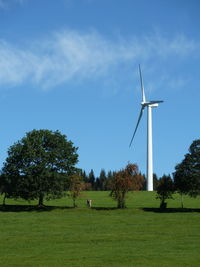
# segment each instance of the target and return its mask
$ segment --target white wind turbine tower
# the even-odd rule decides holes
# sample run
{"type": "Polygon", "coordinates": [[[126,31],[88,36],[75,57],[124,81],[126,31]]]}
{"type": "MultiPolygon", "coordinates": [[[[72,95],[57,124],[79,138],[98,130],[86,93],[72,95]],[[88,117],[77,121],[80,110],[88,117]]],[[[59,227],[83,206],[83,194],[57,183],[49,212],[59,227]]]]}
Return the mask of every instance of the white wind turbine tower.
{"type": "Polygon", "coordinates": [[[129,146],[131,146],[141,119],[144,111],[145,107],[147,107],[147,174],[146,172],[147,178],[147,191],[153,191],[153,157],[152,138],[152,107],[158,107],[158,104],[164,102],[162,101],[146,101],[144,88],[143,83],[142,75],[140,65],[139,66],[139,70],[141,86],[142,94],[141,110],[139,116],[134,133],[133,134],[131,141],[129,146]]]}

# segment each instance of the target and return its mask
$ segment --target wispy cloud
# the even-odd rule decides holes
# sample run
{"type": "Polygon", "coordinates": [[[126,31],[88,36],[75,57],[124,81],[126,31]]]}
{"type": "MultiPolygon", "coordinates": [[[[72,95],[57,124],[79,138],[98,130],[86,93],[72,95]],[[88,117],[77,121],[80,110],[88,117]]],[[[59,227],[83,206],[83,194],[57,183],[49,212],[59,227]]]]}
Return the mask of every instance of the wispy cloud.
{"type": "Polygon", "coordinates": [[[83,33],[75,31],[67,30],[61,32],[55,33],[43,40],[36,40],[30,44],[18,47],[14,44],[10,44],[4,40],[0,40],[0,84],[6,84],[14,86],[27,82],[30,82],[44,88],[54,87],[57,85],[71,81],[90,79],[96,79],[104,77],[109,77],[110,73],[115,73],[117,77],[123,68],[128,68],[134,64],[142,61],[148,62],[151,60],[165,59],[170,57],[174,57],[183,59],[194,54],[199,56],[199,43],[182,35],[175,36],[174,38],[168,39],[158,35],[153,35],[142,38],[138,38],[134,37],[129,39],[120,38],[112,39],[108,39],[94,31],[83,33]]]}
{"type": "Polygon", "coordinates": [[[18,4],[22,5],[25,1],[28,1],[26,0],[0,0],[0,9],[7,9],[13,4],[18,4]]]}
{"type": "Polygon", "coordinates": [[[0,9],[4,9],[6,6],[5,0],[0,0],[0,9]]]}

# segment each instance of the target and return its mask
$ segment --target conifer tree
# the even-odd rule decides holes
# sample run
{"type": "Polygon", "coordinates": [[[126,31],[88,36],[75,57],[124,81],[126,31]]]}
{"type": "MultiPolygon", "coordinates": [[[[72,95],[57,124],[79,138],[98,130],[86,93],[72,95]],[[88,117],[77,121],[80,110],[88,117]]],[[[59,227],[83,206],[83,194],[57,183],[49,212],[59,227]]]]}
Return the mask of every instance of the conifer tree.
{"type": "Polygon", "coordinates": [[[91,185],[91,188],[94,189],[95,179],[95,177],[93,169],[92,168],[89,174],[88,181],[91,185]]]}
{"type": "Polygon", "coordinates": [[[104,169],[101,169],[99,180],[100,188],[101,192],[103,190],[105,190],[107,177],[106,178],[106,173],[104,169]]]}

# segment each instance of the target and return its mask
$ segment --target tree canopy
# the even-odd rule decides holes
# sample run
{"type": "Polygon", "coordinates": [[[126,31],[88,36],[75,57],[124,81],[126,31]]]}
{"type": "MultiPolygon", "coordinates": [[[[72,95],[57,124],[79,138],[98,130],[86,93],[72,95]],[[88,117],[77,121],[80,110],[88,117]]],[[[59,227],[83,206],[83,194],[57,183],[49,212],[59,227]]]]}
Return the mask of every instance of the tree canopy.
{"type": "Polygon", "coordinates": [[[193,141],[189,149],[189,153],[186,154],[182,162],[175,167],[174,180],[176,190],[181,194],[187,194],[193,197],[195,197],[200,194],[200,139],[193,141]]]}
{"type": "Polygon", "coordinates": [[[70,176],[68,181],[69,185],[69,189],[68,196],[73,199],[73,204],[74,208],[77,207],[76,200],[80,195],[81,193],[85,188],[85,183],[83,181],[83,177],[82,177],[77,173],[76,173],[71,176],[70,176]]]}
{"type": "Polygon", "coordinates": [[[135,164],[131,164],[129,163],[126,167],[126,168],[116,172],[112,180],[111,181],[111,191],[110,195],[113,199],[117,201],[117,207],[120,208],[125,208],[125,201],[128,191],[133,190],[139,190],[143,187],[144,177],[140,174],[139,174],[137,165],[135,164]]]}
{"type": "Polygon", "coordinates": [[[24,138],[17,142],[8,149],[8,156],[3,166],[1,178],[1,184],[2,192],[4,192],[6,197],[22,198],[28,200],[39,199],[39,205],[43,205],[43,199],[49,197],[61,197],[66,184],[67,177],[75,172],[75,165],[78,161],[77,148],[73,146],[72,142],[67,140],[67,137],[58,131],[42,130],[34,130],[27,133],[24,138]]]}
{"type": "Polygon", "coordinates": [[[166,208],[167,206],[166,200],[172,198],[172,196],[174,192],[174,185],[172,180],[170,176],[164,175],[163,175],[159,181],[157,187],[157,194],[156,198],[159,199],[160,199],[160,208],[166,208]]]}

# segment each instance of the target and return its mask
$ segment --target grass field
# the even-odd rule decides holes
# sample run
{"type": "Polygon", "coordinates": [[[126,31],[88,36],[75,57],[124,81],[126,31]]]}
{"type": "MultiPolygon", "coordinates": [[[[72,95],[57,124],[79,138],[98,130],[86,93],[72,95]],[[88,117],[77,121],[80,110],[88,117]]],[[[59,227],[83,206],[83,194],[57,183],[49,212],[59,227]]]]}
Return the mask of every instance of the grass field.
{"type": "Polygon", "coordinates": [[[25,267],[45,267],[78,266],[92,267],[99,266],[193,266],[200,266],[200,198],[194,199],[185,197],[184,201],[185,209],[183,210],[179,209],[180,205],[180,200],[177,194],[174,200],[170,200],[168,203],[169,210],[161,213],[158,209],[159,205],[159,201],[155,199],[155,193],[151,192],[138,192],[130,193],[127,202],[127,209],[123,210],[115,209],[116,203],[108,197],[108,192],[86,192],[78,202],[79,207],[75,209],[71,208],[73,202],[69,199],[63,199],[46,202],[45,204],[52,207],[44,211],[31,209],[27,212],[27,205],[31,204],[23,201],[7,200],[8,208],[0,211],[0,266],[25,267]],[[88,209],[84,203],[87,198],[92,199],[93,203],[93,209],[88,209]],[[12,205],[21,205],[16,207],[12,205]]]}

